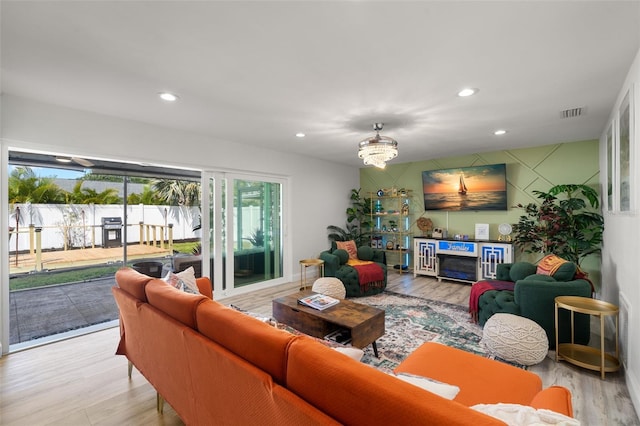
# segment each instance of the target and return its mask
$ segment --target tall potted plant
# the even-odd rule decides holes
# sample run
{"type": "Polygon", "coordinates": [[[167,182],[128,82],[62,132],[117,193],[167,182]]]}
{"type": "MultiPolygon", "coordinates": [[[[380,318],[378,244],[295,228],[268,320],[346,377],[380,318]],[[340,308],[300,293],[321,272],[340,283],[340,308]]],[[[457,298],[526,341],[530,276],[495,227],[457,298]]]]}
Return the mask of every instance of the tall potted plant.
{"type": "Polygon", "coordinates": [[[548,192],[538,191],[532,191],[541,201],[540,203],[519,204],[514,207],[523,209],[525,213],[513,227],[515,235],[514,242],[524,253],[555,254],[578,265],[589,255],[599,253],[601,249],[604,226],[603,216],[599,212],[600,203],[598,193],[592,188],[583,184],[560,184],[552,187],[548,192]]]}
{"type": "Polygon", "coordinates": [[[350,197],[351,206],[346,209],[347,221],[345,228],[334,225],[329,225],[327,229],[329,233],[328,237],[330,241],[343,241],[354,240],[357,246],[368,245],[371,233],[371,199],[361,196],[361,189],[352,189],[350,197]]]}

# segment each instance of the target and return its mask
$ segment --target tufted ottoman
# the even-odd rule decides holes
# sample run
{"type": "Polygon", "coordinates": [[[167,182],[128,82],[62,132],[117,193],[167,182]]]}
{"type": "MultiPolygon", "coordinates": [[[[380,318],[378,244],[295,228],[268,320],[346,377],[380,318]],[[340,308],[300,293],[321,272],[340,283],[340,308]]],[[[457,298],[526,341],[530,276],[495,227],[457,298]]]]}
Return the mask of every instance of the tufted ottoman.
{"type": "Polygon", "coordinates": [[[548,338],[543,328],[530,319],[507,313],[496,313],[484,324],[482,343],[490,353],[507,361],[515,362],[524,365],[533,365],[539,363],[546,357],[549,347],[548,338]]]}
{"type": "Polygon", "coordinates": [[[336,298],[337,299],[344,299],[346,295],[346,290],[341,280],[337,278],[333,277],[324,277],[316,280],[312,287],[312,291],[336,298]]]}

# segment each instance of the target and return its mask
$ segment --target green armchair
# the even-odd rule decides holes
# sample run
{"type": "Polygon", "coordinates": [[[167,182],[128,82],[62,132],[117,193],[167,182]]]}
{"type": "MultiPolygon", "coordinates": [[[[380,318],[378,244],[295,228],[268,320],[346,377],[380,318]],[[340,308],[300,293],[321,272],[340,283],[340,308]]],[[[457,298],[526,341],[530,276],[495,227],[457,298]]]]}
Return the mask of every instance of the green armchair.
{"type": "MultiPolygon", "coordinates": [[[[562,265],[552,276],[536,274],[536,266],[527,262],[517,262],[512,264],[502,264],[497,266],[496,279],[503,282],[508,281],[515,283],[513,290],[492,290],[486,291],[478,298],[478,323],[483,326],[494,313],[510,313],[531,319],[541,326],[545,331],[549,340],[550,349],[555,347],[555,296],[573,296],[592,297],[592,287],[590,282],[584,279],[574,279],[577,268],[576,264],[568,262],[562,265]]],[[[575,314],[575,343],[588,344],[590,336],[590,316],[583,314],[575,314]]],[[[571,342],[570,312],[562,309],[559,312],[559,343],[571,342]]]]}
{"type": "Polygon", "coordinates": [[[335,277],[341,280],[346,290],[346,297],[356,297],[367,296],[380,293],[386,288],[387,282],[387,274],[386,255],[384,251],[375,250],[368,246],[362,246],[357,248],[358,259],[368,261],[372,261],[383,269],[384,279],[383,283],[377,283],[374,285],[360,285],[358,273],[355,268],[347,264],[349,256],[347,251],[342,249],[338,249],[334,246],[331,250],[323,251],[320,255],[320,259],[324,260],[324,273],[325,277],[335,277]]]}

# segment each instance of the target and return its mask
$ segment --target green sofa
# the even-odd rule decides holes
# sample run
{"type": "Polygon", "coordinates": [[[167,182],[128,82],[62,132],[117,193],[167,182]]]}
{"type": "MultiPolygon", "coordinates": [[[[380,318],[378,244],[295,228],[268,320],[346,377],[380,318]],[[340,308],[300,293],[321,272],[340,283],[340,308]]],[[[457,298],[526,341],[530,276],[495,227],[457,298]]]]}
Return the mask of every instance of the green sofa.
{"type": "MultiPolygon", "coordinates": [[[[550,349],[555,347],[555,296],[573,296],[592,297],[592,287],[590,282],[584,279],[574,279],[577,268],[575,264],[569,262],[562,265],[552,276],[536,274],[536,265],[526,262],[517,262],[510,264],[501,264],[497,266],[496,279],[500,281],[509,281],[515,283],[514,290],[492,290],[486,291],[478,298],[478,323],[483,326],[494,313],[510,313],[531,319],[541,326],[545,331],[549,340],[550,349]]],[[[582,314],[575,314],[575,343],[588,344],[590,336],[590,319],[588,315],[582,314]]],[[[559,343],[571,342],[570,313],[563,309],[559,310],[559,343]]]]}
{"type": "Polygon", "coordinates": [[[368,261],[373,261],[382,268],[384,275],[384,282],[380,285],[360,286],[359,279],[356,269],[346,263],[349,256],[346,250],[337,249],[334,242],[331,249],[322,252],[319,257],[324,261],[324,277],[335,277],[341,280],[346,289],[346,297],[356,297],[367,296],[381,293],[386,288],[387,282],[387,274],[386,255],[384,251],[379,250],[375,250],[368,246],[362,246],[357,248],[358,259],[368,261]]]}

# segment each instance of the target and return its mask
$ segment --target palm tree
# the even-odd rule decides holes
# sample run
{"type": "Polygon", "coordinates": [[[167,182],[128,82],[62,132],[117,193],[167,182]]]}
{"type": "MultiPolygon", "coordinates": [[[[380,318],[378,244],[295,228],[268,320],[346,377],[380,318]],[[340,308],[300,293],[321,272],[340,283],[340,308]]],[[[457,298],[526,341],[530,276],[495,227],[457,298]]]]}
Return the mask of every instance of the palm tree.
{"type": "Polygon", "coordinates": [[[62,204],[66,202],[66,192],[54,183],[52,179],[43,177],[38,177],[30,167],[16,167],[11,171],[8,182],[9,204],[21,203],[62,204]]]}
{"type": "Polygon", "coordinates": [[[68,194],[68,203],[83,204],[119,204],[123,201],[118,195],[117,189],[109,188],[99,193],[95,190],[90,188],[82,188],[83,181],[78,181],[75,185],[72,192],[68,194]]]}
{"type": "Polygon", "coordinates": [[[142,193],[138,193],[130,194],[127,198],[128,205],[129,204],[159,205],[163,204],[164,200],[160,198],[158,193],[152,189],[151,185],[144,185],[142,193]]]}
{"type": "Polygon", "coordinates": [[[200,182],[179,180],[163,179],[153,181],[153,187],[157,192],[157,196],[171,205],[188,206],[200,206],[200,182]]]}

